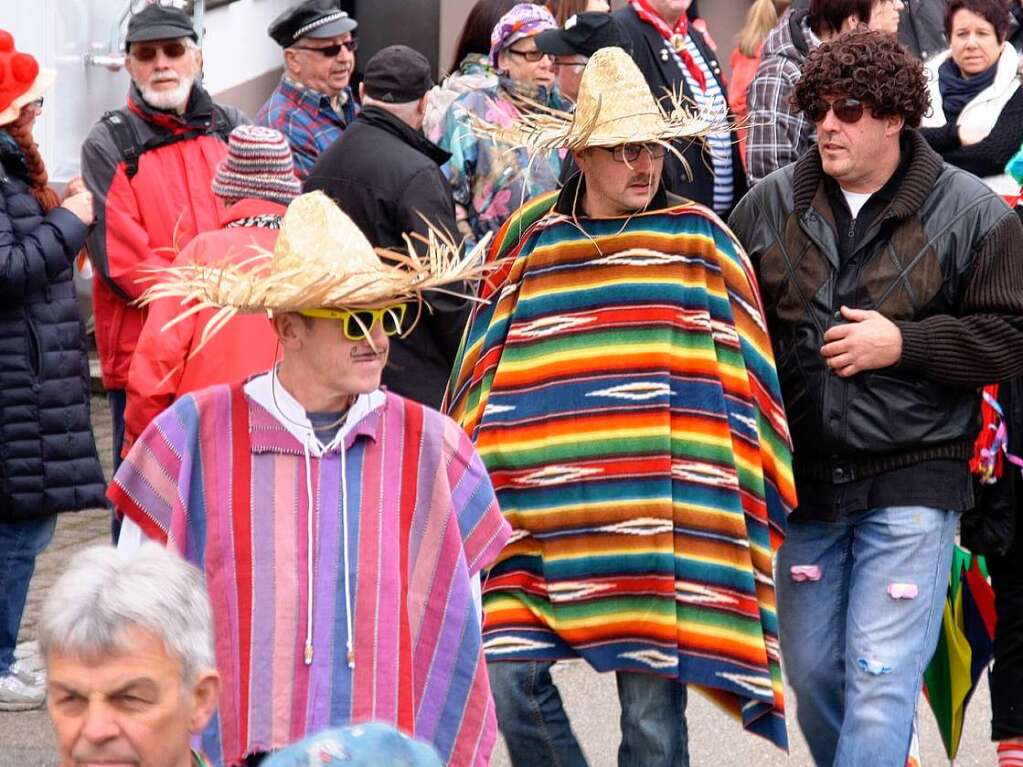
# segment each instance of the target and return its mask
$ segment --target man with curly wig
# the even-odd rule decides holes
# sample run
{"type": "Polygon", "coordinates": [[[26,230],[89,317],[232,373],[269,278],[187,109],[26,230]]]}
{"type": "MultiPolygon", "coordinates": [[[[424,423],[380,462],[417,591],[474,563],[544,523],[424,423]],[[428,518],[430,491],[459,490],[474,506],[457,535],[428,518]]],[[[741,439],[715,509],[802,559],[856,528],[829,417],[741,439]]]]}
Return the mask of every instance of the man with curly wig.
{"type": "Polygon", "coordinates": [[[976,177],[945,164],[915,130],[929,105],[923,67],[889,35],[857,30],[824,44],[809,55],[793,99],[814,123],[819,142],[796,162],[761,182],[738,205],[729,223],[754,262],[760,280],[792,436],[798,504],[778,556],[776,573],[783,661],[796,694],[799,723],[818,765],[905,765],[923,670],[937,643],[957,518],[973,501],[968,461],[978,428],[979,387],[1023,373],[1023,227],[1009,208],[976,177]]]}

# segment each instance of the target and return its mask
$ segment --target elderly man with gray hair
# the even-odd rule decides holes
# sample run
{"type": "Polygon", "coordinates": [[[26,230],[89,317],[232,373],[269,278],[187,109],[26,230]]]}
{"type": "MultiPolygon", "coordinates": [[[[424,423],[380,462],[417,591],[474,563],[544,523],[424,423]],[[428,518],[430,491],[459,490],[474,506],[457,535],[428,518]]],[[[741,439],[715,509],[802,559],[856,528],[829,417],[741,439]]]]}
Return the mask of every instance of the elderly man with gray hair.
{"type": "Polygon", "coordinates": [[[177,555],[152,542],[129,552],[105,547],[92,548],[78,554],[50,592],[43,607],[39,635],[48,675],[48,705],[56,735],[62,766],[102,763],[135,764],[144,767],[206,767],[207,761],[190,747],[192,737],[201,733],[212,716],[219,695],[220,679],[215,668],[210,604],[200,572],[177,555]]]}

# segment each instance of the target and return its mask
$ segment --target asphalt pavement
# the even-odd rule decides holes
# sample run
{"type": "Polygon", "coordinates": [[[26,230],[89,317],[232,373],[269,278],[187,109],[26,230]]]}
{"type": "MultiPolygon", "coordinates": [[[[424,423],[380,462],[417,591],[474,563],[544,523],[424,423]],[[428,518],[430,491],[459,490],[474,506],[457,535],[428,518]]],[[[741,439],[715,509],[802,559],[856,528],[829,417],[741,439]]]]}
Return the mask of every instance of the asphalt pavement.
{"type": "MultiPolygon", "coordinates": [[[[790,752],[786,754],[759,738],[743,733],[739,725],[700,694],[690,693],[687,713],[692,767],[809,767],[813,763],[795,722],[794,697],[788,692],[790,752]]],[[[558,664],[553,671],[575,731],[592,767],[612,767],[617,764],[619,706],[613,675],[597,674],[581,662],[558,664]]],[[[109,539],[109,518],[105,509],[61,516],[54,540],[38,561],[19,640],[33,640],[40,601],[75,551],[93,545],[104,545],[109,539]]],[[[58,763],[53,734],[45,711],[0,714],[0,767],[56,767],[58,763]]],[[[958,767],[990,767],[997,763],[989,738],[990,704],[986,681],[982,681],[969,707],[960,751],[955,763],[958,767]]],[[[925,767],[948,764],[940,738],[926,702],[920,702],[921,753],[925,767]]],[[[110,463],[110,417],[104,398],[93,398],[93,417],[98,446],[109,477],[110,463]]],[[[492,762],[493,767],[509,767],[510,762],[501,744],[492,762]]]]}

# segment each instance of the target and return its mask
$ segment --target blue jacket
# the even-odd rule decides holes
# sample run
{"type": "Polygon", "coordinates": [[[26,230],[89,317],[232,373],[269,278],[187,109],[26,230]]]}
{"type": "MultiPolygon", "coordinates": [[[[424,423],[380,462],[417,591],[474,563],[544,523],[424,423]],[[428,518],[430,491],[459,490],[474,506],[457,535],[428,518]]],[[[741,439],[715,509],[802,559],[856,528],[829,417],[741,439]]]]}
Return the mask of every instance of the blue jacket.
{"type": "Polygon", "coordinates": [[[40,204],[30,193],[24,161],[19,149],[5,133],[0,133],[0,523],[28,520],[62,512],[105,506],[105,484],[91,429],[89,377],[82,322],[79,315],[72,271],[73,259],[85,242],[87,227],[67,209],[57,208],[44,215],[40,204]]]}

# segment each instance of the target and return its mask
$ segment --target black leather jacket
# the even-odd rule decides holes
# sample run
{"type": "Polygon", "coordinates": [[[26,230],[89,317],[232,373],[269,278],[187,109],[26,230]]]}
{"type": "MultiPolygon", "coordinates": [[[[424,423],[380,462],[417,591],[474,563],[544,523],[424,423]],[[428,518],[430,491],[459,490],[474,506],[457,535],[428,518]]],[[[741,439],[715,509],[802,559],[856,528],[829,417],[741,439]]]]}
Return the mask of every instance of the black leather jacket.
{"type": "Polygon", "coordinates": [[[829,371],[820,353],[825,331],[841,322],[841,305],[876,310],[897,323],[916,325],[934,315],[962,316],[964,295],[980,242],[1012,212],[976,178],[943,163],[916,131],[906,131],[902,149],[913,153],[891,202],[859,238],[846,259],[840,259],[834,216],[825,193],[819,155],[815,146],[797,162],[768,176],[742,200],[728,222],[756,266],[772,335],[775,356],[796,451],[796,473],[823,480],[845,481],[933,458],[967,458],[978,427],[978,390],[902,364],[841,379],[829,371]]]}

